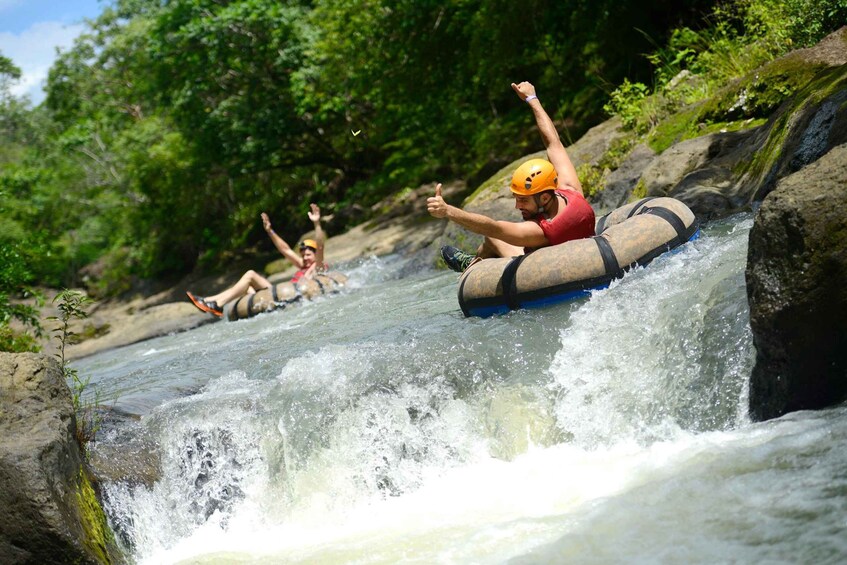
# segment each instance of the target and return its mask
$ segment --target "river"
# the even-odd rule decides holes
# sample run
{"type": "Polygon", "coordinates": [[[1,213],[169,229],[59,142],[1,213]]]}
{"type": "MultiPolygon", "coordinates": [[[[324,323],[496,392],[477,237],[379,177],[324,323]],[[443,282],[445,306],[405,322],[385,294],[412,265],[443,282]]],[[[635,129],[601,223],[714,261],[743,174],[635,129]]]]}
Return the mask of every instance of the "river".
{"type": "Polygon", "coordinates": [[[345,267],[351,282],[341,294],[248,320],[218,323],[79,360],[72,365],[91,382],[88,390],[123,416],[101,430],[95,450],[118,446],[158,461],[159,477],[153,484],[106,483],[103,490],[110,522],[136,563],[481,563],[838,563],[847,559],[847,407],[796,413],[766,423],[751,423],[747,415],[747,382],[755,359],[743,276],[751,217],[748,213],[706,226],[701,238],[577,302],[483,319],[465,319],[458,308],[455,273],[422,269],[401,256],[368,259],[345,267]]]}

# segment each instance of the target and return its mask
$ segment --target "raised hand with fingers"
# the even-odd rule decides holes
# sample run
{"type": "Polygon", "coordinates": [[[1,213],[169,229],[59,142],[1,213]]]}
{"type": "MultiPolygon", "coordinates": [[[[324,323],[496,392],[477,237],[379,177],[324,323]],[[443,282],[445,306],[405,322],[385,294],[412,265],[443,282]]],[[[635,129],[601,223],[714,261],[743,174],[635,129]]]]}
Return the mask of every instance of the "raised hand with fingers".
{"type": "Polygon", "coordinates": [[[442,196],[442,183],[437,183],[435,190],[435,195],[427,199],[427,210],[433,217],[440,218],[446,218],[448,211],[448,206],[442,196]]]}
{"type": "Polygon", "coordinates": [[[314,223],[319,222],[321,218],[320,209],[315,203],[310,203],[310,210],[308,214],[309,219],[314,223]]]}
{"type": "Polygon", "coordinates": [[[264,212],[262,212],[261,215],[263,226],[266,232],[268,232],[272,231],[272,225],[268,215],[264,212]]]}

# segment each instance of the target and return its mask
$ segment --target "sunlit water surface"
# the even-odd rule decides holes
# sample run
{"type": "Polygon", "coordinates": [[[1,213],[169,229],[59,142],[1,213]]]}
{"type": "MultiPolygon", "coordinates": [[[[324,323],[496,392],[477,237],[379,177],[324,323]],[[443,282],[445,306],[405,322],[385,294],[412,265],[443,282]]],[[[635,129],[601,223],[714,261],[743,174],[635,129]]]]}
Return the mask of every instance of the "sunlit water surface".
{"type": "Polygon", "coordinates": [[[345,267],[351,282],[342,294],[240,322],[223,322],[94,356],[73,364],[121,417],[101,432],[95,451],[129,453],[139,467],[155,468],[156,481],[118,480],[104,484],[109,519],[134,560],[141,563],[831,563],[847,561],[847,407],[793,414],[776,421],[752,425],[746,416],[747,382],[754,360],[744,282],[749,215],[741,215],[706,227],[700,239],[578,302],[486,319],[463,319],[456,299],[456,274],[420,269],[404,258],[372,259],[345,267]]]}

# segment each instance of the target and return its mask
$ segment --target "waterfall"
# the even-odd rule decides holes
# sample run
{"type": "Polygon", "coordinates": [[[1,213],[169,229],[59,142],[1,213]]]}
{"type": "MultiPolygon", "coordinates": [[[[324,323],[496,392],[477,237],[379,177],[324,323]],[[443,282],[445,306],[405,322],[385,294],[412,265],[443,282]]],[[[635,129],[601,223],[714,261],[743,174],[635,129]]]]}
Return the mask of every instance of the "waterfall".
{"type": "Polygon", "coordinates": [[[748,422],[746,388],[754,357],[744,282],[747,236],[753,220],[748,213],[708,225],[703,236],[581,301],[485,319],[463,319],[456,301],[456,274],[418,269],[419,262],[397,256],[347,265],[351,285],[340,295],[239,322],[219,323],[76,362],[103,399],[113,397],[124,418],[102,434],[96,448],[155,454],[159,472],[153,481],[118,479],[103,485],[109,520],[134,559],[141,563],[203,562],[342,563],[522,563],[644,561],[829,561],[847,556],[844,532],[847,480],[843,472],[844,409],[794,415],[761,425],[748,422]]]}

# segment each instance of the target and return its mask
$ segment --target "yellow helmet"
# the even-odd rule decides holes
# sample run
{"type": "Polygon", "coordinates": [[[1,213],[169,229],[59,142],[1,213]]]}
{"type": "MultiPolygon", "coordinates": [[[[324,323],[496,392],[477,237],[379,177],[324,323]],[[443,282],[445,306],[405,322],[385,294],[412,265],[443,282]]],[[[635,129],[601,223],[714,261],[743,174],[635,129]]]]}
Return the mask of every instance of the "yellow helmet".
{"type": "Polygon", "coordinates": [[[316,241],[312,239],[304,239],[300,244],[300,248],[301,250],[308,247],[309,248],[314,249],[312,250],[317,251],[318,247],[318,245],[316,241]]]}
{"type": "Polygon", "coordinates": [[[533,195],[548,190],[555,190],[558,184],[557,174],[553,166],[549,161],[542,159],[532,159],[527,161],[518,167],[513,175],[511,182],[511,191],[515,194],[525,196],[533,195]]]}

